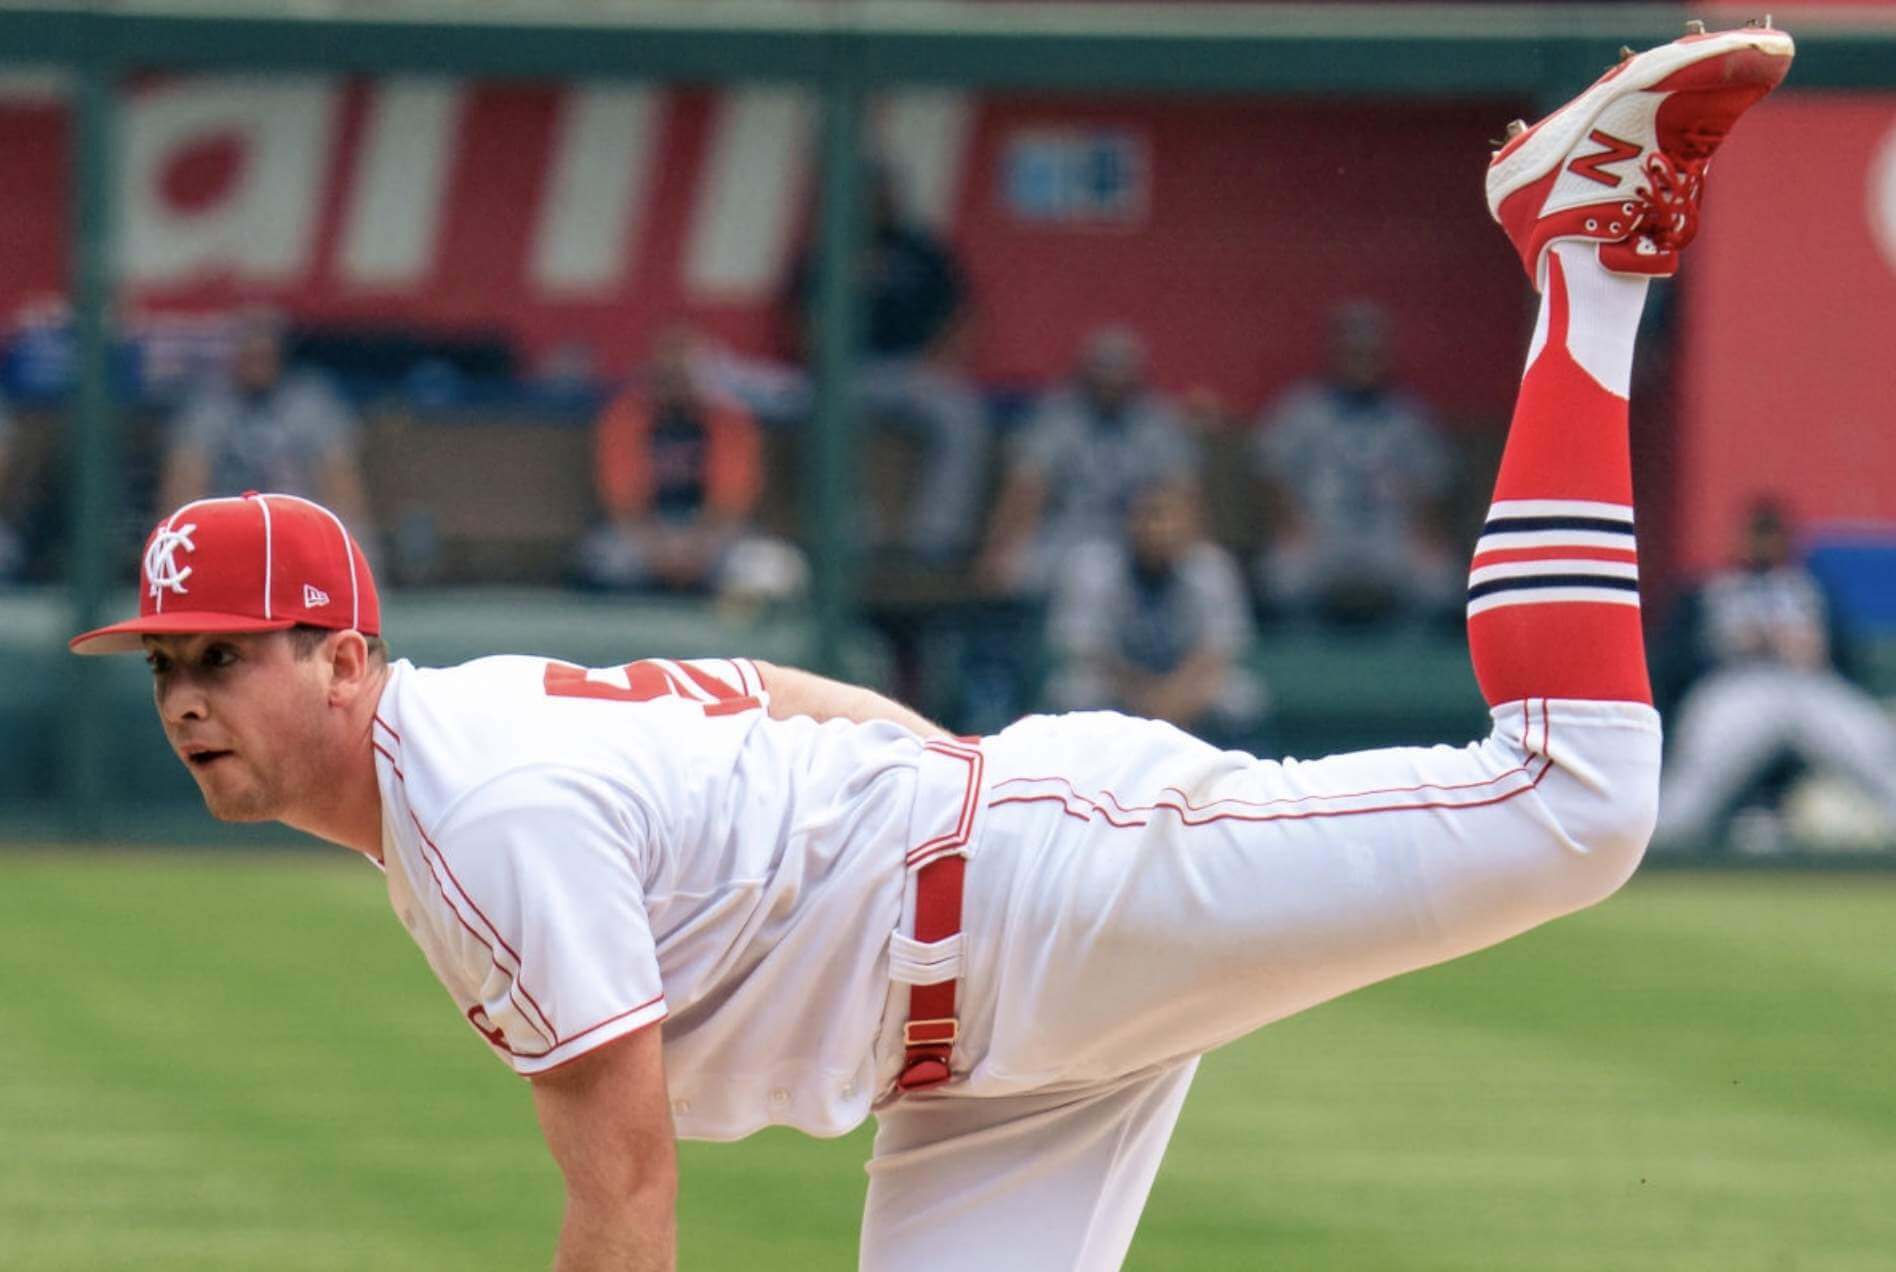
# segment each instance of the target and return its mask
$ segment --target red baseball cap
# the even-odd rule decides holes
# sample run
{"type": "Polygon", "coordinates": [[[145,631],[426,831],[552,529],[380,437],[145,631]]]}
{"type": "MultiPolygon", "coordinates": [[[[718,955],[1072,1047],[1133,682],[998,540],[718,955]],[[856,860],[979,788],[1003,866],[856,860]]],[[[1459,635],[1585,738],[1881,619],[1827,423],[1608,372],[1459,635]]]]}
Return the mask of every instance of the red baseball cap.
{"type": "Polygon", "coordinates": [[[139,617],[81,634],[68,643],[77,654],[139,652],[143,634],[247,633],[283,630],[300,624],[379,635],[378,596],[366,558],[339,518],[321,505],[293,495],[252,493],[188,502],[158,524],[148,538],[142,558],[139,617]]]}

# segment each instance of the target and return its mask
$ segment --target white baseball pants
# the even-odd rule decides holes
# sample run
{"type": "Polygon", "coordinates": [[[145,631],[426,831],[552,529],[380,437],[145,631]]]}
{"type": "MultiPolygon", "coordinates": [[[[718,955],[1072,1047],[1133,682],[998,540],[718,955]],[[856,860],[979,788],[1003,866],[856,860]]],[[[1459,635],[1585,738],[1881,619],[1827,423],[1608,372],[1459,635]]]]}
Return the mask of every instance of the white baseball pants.
{"type": "Polygon", "coordinates": [[[1030,718],[983,742],[989,778],[966,877],[960,1038],[953,1067],[967,1079],[879,1108],[861,1260],[871,1271],[1116,1269],[1123,1259],[1200,1053],[1283,1017],[1361,986],[1484,947],[1610,895],[1637,866],[1655,820],[1660,744],[1658,715],[1644,704],[1539,699],[1496,707],[1491,736],[1467,747],[1401,748],[1282,763],[1214,749],[1167,725],[1105,713],[1030,718]]]}

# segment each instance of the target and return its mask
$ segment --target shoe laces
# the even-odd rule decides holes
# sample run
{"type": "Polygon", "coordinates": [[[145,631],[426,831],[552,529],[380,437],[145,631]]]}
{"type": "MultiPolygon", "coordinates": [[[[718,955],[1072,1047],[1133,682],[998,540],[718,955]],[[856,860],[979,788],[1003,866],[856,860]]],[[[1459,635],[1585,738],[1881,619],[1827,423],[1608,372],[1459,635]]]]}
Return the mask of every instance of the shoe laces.
{"type": "Polygon", "coordinates": [[[1655,247],[1664,251],[1677,251],[1690,243],[1697,233],[1699,208],[1705,165],[1718,140],[1713,139],[1701,149],[1688,138],[1689,156],[1682,162],[1676,162],[1663,151],[1654,150],[1641,166],[1645,184],[1634,191],[1633,235],[1650,239],[1655,247]]]}

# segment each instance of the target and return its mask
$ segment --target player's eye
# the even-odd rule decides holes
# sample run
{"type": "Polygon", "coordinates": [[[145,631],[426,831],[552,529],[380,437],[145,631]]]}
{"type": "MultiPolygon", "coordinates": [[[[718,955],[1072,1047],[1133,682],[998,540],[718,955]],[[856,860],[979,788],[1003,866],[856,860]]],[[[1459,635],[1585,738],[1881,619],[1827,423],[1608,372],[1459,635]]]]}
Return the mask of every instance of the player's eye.
{"type": "Polygon", "coordinates": [[[166,673],[170,667],[170,660],[163,655],[154,651],[147,653],[145,661],[153,674],[158,675],[166,673]]]}
{"type": "Polygon", "coordinates": [[[200,663],[207,668],[224,668],[237,662],[237,651],[233,646],[226,644],[215,644],[207,648],[201,656],[200,663]]]}

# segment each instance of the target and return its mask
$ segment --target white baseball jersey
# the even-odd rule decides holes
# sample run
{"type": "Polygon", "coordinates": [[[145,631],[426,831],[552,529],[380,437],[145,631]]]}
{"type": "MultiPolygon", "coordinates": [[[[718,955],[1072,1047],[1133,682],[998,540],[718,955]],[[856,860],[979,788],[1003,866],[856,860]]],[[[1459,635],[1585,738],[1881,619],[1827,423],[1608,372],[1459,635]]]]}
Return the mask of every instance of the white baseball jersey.
{"type": "Polygon", "coordinates": [[[467,1020],[518,1074],[536,1074],[664,1017],[664,1056],[679,1135],[732,1140],[774,1122],[825,1135],[843,1133],[865,1118],[876,1092],[876,1043],[891,998],[887,947],[901,917],[905,850],[959,815],[968,798],[968,770],[896,725],[770,719],[758,670],[746,660],[648,661],[596,672],[533,657],[495,657],[440,671],[394,664],[374,722],[390,902],[467,1020]]]}
{"type": "Polygon", "coordinates": [[[1650,830],[1660,741],[1656,713],[1641,703],[1532,700],[1495,708],[1493,734],[1469,748],[1402,748],[1284,764],[1212,748],[1166,725],[1105,713],[1030,718],[975,745],[924,742],[897,726],[769,719],[756,669],[745,661],[645,662],[600,672],[509,656],[436,672],[395,665],[375,723],[390,898],[464,1015],[516,1072],[537,1073],[664,1016],[667,1078],[679,1135],[728,1140],[775,1122],[830,1135],[879,1116],[861,1249],[864,1268],[1029,1270],[1118,1266],[1201,1052],[1355,987],[1487,945],[1605,896],[1632,870],[1650,830]],[[960,979],[953,1081],[920,1095],[879,1102],[900,1064],[904,986],[960,979]],[[942,850],[968,853],[962,931],[931,946],[911,939],[909,867],[942,850]]]}

